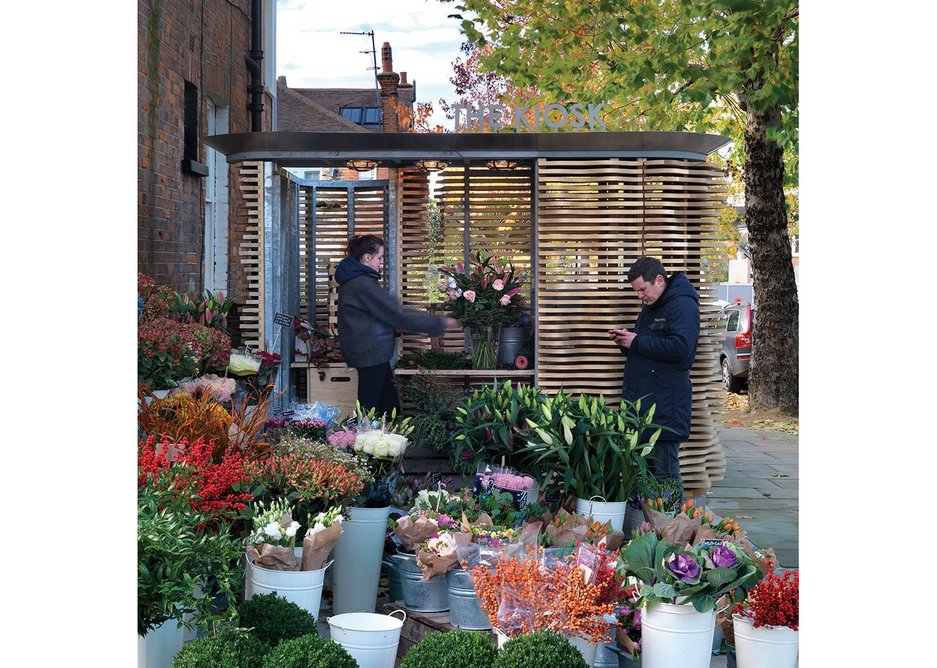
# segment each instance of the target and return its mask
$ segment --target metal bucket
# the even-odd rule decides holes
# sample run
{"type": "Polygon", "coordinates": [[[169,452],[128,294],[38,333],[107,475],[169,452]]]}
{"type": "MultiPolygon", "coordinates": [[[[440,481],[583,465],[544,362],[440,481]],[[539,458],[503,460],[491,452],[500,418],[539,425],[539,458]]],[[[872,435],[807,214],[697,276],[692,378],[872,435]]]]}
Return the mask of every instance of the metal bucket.
{"type": "Polygon", "coordinates": [[[587,517],[591,517],[598,522],[603,523],[611,521],[611,526],[613,531],[622,531],[627,505],[627,501],[621,502],[606,502],[603,497],[595,496],[590,499],[576,498],[576,513],[587,517]]]}
{"type": "Polygon", "coordinates": [[[351,507],[350,518],[342,523],[342,533],[333,554],[333,611],[338,614],[352,612],[373,612],[376,605],[377,595],[389,507],[377,508],[351,507]]]}
{"type": "Polygon", "coordinates": [[[593,668],[618,668],[619,664],[618,656],[608,648],[616,646],[616,640],[611,641],[598,645],[597,648],[594,662],[592,663],[593,668]]]}
{"type": "Polygon", "coordinates": [[[162,623],[159,627],[152,629],[143,637],[138,636],[138,668],[171,668],[176,654],[182,649],[184,642],[184,629],[179,627],[176,619],[171,619],[162,623]]]}
{"type": "MultiPolygon", "coordinates": [[[[249,580],[250,585],[248,599],[254,595],[264,595],[273,592],[309,612],[314,618],[318,620],[325,572],[332,562],[330,561],[321,569],[305,571],[287,571],[273,570],[260,567],[251,563],[249,580]]],[[[301,557],[302,548],[295,548],[300,553],[296,556],[301,557]]]]}
{"type": "Polygon", "coordinates": [[[394,555],[390,555],[382,561],[382,570],[387,574],[388,582],[388,597],[390,601],[398,601],[403,600],[402,577],[395,561],[391,558],[394,555]]]}
{"type": "Polygon", "coordinates": [[[422,580],[422,571],[419,567],[414,555],[399,555],[394,555],[402,580],[403,598],[405,607],[410,610],[421,612],[439,612],[449,610],[449,600],[445,577],[437,576],[427,580],[422,580]]]}
{"type": "Polygon", "coordinates": [[[597,650],[597,645],[584,638],[577,636],[567,637],[570,644],[577,649],[581,653],[586,664],[589,668],[593,668],[597,650]]]}
{"type": "Polygon", "coordinates": [[[388,615],[369,613],[349,613],[328,617],[331,640],[341,645],[353,658],[360,668],[394,668],[401,630],[407,614],[401,610],[396,610],[388,615]],[[401,613],[404,617],[400,620],[390,615],[401,613]]]}
{"type": "Polygon", "coordinates": [[[488,615],[481,608],[470,573],[460,568],[447,573],[446,578],[450,616],[450,623],[459,629],[472,630],[487,630],[492,628],[488,615]]]}
{"type": "Polygon", "coordinates": [[[644,668],[672,668],[677,665],[683,668],[710,668],[712,642],[715,626],[715,610],[703,613],[696,611],[692,605],[677,605],[666,603],[658,603],[641,609],[642,632],[641,663],[644,668]]]}
{"type": "Polygon", "coordinates": [[[528,340],[530,336],[530,329],[526,327],[502,327],[500,331],[500,341],[498,351],[498,363],[504,365],[512,365],[516,357],[520,350],[528,340]]]}

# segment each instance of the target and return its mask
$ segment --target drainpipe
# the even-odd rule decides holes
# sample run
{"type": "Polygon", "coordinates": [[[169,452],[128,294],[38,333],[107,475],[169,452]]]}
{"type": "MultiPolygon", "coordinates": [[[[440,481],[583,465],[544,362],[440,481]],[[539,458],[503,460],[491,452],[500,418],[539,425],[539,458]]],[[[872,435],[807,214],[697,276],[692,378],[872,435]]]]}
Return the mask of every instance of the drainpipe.
{"type": "Polygon", "coordinates": [[[263,61],[262,37],[263,21],[262,0],[251,0],[251,48],[249,54],[246,58],[246,64],[251,76],[251,82],[248,88],[250,95],[250,102],[247,107],[251,113],[251,132],[260,132],[262,128],[262,118],[264,109],[263,98],[263,77],[260,63],[263,61]]]}

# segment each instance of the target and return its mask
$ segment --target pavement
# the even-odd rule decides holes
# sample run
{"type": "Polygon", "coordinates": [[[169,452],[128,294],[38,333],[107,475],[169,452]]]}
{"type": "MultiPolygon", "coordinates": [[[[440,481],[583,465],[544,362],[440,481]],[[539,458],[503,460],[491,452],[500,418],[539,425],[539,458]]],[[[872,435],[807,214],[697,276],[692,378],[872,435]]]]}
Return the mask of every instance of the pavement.
{"type": "MultiPolygon", "coordinates": [[[[726,459],[725,479],[714,483],[703,499],[697,498],[709,511],[720,517],[734,517],[748,534],[749,541],[755,546],[762,549],[773,547],[780,567],[788,570],[799,568],[799,478],[798,435],[776,432],[755,431],[741,427],[720,425],[718,431],[726,459]]],[[[720,654],[712,656],[710,668],[727,668],[727,655],[720,654]]],[[[717,632],[716,645],[721,634],[717,632]]]]}

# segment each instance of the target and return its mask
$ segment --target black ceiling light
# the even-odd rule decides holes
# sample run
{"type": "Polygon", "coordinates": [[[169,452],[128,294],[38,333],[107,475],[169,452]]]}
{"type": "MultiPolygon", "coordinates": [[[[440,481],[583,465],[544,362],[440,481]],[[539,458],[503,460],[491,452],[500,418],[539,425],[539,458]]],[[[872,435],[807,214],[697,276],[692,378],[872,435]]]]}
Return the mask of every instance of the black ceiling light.
{"type": "Polygon", "coordinates": [[[444,170],[448,166],[447,162],[439,160],[426,159],[424,160],[420,160],[416,162],[416,166],[420,169],[427,172],[436,172],[444,170]]]}
{"type": "Polygon", "coordinates": [[[502,159],[493,159],[486,162],[487,167],[492,170],[514,170],[519,164],[516,160],[502,159]]]}
{"type": "Polygon", "coordinates": [[[345,163],[348,168],[353,169],[359,172],[365,172],[373,169],[378,165],[377,161],[362,159],[356,160],[349,160],[345,163]]]}

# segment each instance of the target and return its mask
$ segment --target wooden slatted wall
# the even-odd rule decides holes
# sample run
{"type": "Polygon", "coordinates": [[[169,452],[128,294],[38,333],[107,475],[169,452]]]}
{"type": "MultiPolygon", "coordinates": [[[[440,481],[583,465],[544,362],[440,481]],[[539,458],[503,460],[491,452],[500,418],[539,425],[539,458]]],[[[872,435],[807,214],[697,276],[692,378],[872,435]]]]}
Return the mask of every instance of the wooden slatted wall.
{"type": "Polygon", "coordinates": [[[263,348],[263,263],[264,259],[263,228],[264,208],[263,185],[264,162],[243,162],[239,170],[239,187],[245,202],[245,207],[247,214],[247,225],[239,245],[239,262],[244,265],[247,278],[247,295],[243,302],[238,304],[239,316],[239,328],[242,342],[254,349],[263,348]]]}
{"type": "Polygon", "coordinates": [[[592,161],[539,160],[538,194],[537,366],[539,387],[550,394],[561,388],[570,393],[604,394],[608,401],[618,401],[625,358],[607,338],[608,328],[633,326],[641,306],[627,281],[627,270],[639,255],[658,255],[669,271],[685,271],[704,301],[700,343],[691,377],[694,389],[691,439],[681,448],[681,468],[687,490],[705,490],[725,472],[725,461],[713,425],[717,380],[715,361],[717,341],[713,309],[707,305],[713,290],[702,283],[703,261],[714,251],[716,218],[724,203],[725,191],[720,171],[713,164],[680,160],[612,158],[592,161]]]}
{"type": "MultiPolygon", "coordinates": [[[[451,166],[437,176],[435,200],[444,213],[444,235],[438,254],[439,263],[454,266],[457,261],[464,261],[466,252],[465,233],[466,199],[468,203],[469,226],[469,250],[511,259],[517,268],[527,270],[528,278],[521,293],[529,302],[531,292],[530,273],[530,256],[532,239],[531,216],[531,168],[520,168],[510,172],[496,172],[483,167],[469,167],[467,190],[464,167],[451,166]]],[[[405,304],[425,309],[429,307],[427,294],[438,282],[432,273],[427,277],[429,261],[428,232],[428,206],[429,188],[427,176],[416,170],[402,170],[401,256],[403,299],[405,304]]],[[[465,344],[464,331],[459,328],[445,332],[441,346],[448,351],[463,351],[465,344]]],[[[403,350],[426,349],[429,345],[428,336],[408,335],[403,338],[403,350]]]]}

